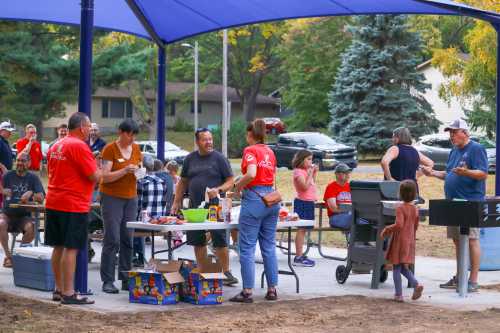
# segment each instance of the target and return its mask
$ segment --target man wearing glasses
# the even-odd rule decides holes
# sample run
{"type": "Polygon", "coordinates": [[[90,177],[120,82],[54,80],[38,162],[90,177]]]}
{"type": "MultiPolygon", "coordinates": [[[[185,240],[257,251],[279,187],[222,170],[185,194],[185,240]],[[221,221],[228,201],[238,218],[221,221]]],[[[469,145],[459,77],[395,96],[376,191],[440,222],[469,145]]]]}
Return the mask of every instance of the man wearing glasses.
{"type": "MultiPolygon", "coordinates": [[[[175,196],[171,211],[173,214],[177,213],[181,205],[184,193],[188,192],[190,201],[190,207],[197,208],[205,199],[205,193],[207,190],[209,198],[214,198],[218,196],[219,191],[226,192],[233,186],[234,179],[230,164],[227,158],[213,149],[213,142],[212,133],[206,128],[200,128],[195,132],[196,142],[198,149],[187,156],[183,163],[180,180],[176,187],[175,196]]],[[[224,285],[233,285],[239,282],[232,274],[229,269],[229,256],[227,244],[226,234],[224,230],[214,230],[210,231],[216,255],[222,266],[226,277],[224,281],[224,285]]],[[[187,233],[187,244],[194,246],[195,256],[202,272],[203,270],[203,264],[207,258],[207,240],[205,231],[192,231],[187,233]]]]}

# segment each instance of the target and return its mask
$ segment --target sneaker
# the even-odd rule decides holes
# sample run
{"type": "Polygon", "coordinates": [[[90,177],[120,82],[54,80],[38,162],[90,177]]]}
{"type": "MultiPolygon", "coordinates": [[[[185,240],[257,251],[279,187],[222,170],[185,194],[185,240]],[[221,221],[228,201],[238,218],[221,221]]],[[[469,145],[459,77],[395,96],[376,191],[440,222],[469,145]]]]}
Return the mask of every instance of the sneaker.
{"type": "Polygon", "coordinates": [[[480,291],[479,290],[479,286],[477,282],[476,283],[469,281],[468,282],[468,293],[472,293],[480,291]]]}
{"type": "Polygon", "coordinates": [[[230,286],[232,286],[239,283],[239,280],[235,277],[234,277],[230,271],[226,271],[228,272],[224,272],[225,277],[226,277],[223,281],[223,285],[230,286]]]}
{"type": "Polygon", "coordinates": [[[311,267],[315,266],[315,262],[307,257],[308,256],[295,256],[294,259],[293,264],[294,266],[311,267]]]}
{"type": "Polygon", "coordinates": [[[404,302],[404,297],[401,295],[395,295],[394,297],[394,301],[399,302],[404,302]]]}
{"type": "Polygon", "coordinates": [[[447,282],[442,284],[440,284],[440,288],[449,289],[456,289],[458,287],[458,283],[457,278],[458,277],[454,276],[447,282]]]}
{"type": "Polygon", "coordinates": [[[422,295],[424,288],[423,286],[419,284],[420,285],[415,286],[414,291],[412,296],[412,300],[416,300],[420,298],[422,295]]]}

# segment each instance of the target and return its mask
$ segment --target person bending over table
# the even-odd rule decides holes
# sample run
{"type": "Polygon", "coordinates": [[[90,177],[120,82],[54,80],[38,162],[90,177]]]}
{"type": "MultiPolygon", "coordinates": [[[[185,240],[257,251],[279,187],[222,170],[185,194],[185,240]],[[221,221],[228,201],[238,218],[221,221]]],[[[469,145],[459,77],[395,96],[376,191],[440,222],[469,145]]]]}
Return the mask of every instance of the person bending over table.
{"type": "Polygon", "coordinates": [[[243,191],[239,219],[239,239],[241,272],[243,281],[243,290],[229,300],[233,302],[253,303],[252,293],[255,282],[255,248],[258,239],[264,264],[264,268],[268,287],[265,299],[272,301],[277,300],[278,266],[276,252],[276,229],[280,204],[276,204],[268,207],[264,203],[261,197],[273,191],[276,171],[276,159],[272,150],[264,143],[266,130],[265,123],[262,119],[257,119],[248,125],[246,139],[249,146],[244,149],[241,167],[243,175],[235,185],[236,193],[243,191]]]}
{"type": "Polygon", "coordinates": [[[74,291],[74,276],[78,251],[86,247],[88,234],[88,218],[92,193],[94,184],[101,179],[102,174],[89,148],[84,141],[88,139],[91,124],[88,116],[83,113],[77,112],[71,115],[68,122],[69,135],[55,143],[49,150],[47,155],[48,167],[48,188],[45,208],[46,206],[45,244],[54,247],[52,255],[52,268],[55,279],[55,290],[53,294],[53,300],[66,304],[92,304],[95,302],[85,297],[80,298],[74,291]]]}
{"type": "Polygon", "coordinates": [[[8,205],[18,203],[27,203],[32,200],[38,203],[43,203],[44,189],[37,175],[28,171],[30,163],[30,154],[22,153],[16,157],[16,170],[7,172],[2,180],[4,199],[4,205],[3,212],[0,216],[0,241],[5,254],[3,266],[8,268],[12,268],[12,259],[8,244],[8,233],[23,233],[21,246],[27,246],[34,240],[35,233],[33,220],[31,216],[31,212],[26,209],[20,208],[10,208],[8,205]]]}
{"type": "MultiPolygon", "coordinates": [[[[207,188],[209,198],[216,198],[220,190],[226,192],[233,187],[233,174],[228,159],[213,149],[213,142],[212,133],[206,128],[199,128],[195,133],[196,143],[199,149],[187,155],[183,163],[180,180],[176,187],[175,196],[171,211],[172,214],[176,214],[181,206],[184,193],[188,190],[191,208],[196,208],[201,204],[205,197],[205,192],[207,188]]],[[[233,285],[239,282],[232,274],[229,269],[229,255],[225,230],[212,230],[210,232],[216,255],[220,262],[223,268],[225,276],[223,283],[226,285],[233,285]]],[[[187,237],[187,244],[194,246],[196,261],[203,272],[203,264],[207,259],[207,240],[205,231],[190,231],[186,233],[187,237]]]]}
{"type": "MultiPolygon", "coordinates": [[[[485,148],[480,144],[471,140],[469,136],[469,131],[467,123],[461,119],[456,119],[447,126],[444,130],[449,132],[451,142],[454,146],[449,156],[445,171],[437,171],[427,167],[422,168],[425,175],[444,180],[445,199],[461,199],[477,201],[482,201],[485,197],[486,179],[488,175],[488,160],[485,148]]],[[[470,275],[468,283],[468,292],[478,292],[478,275],[480,263],[480,259],[479,228],[470,228],[469,239],[470,263],[470,275]]],[[[447,237],[452,239],[455,246],[457,261],[457,273],[458,271],[458,255],[459,227],[447,227],[447,237]]],[[[441,288],[454,289],[458,288],[457,274],[447,282],[440,285],[441,288]]]]}
{"type": "Polygon", "coordinates": [[[101,279],[103,283],[102,290],[107,293],[116,293],[120,291],[114,286],[116,256],[119,252],[118,276],[121,281],[121,289],[128,292],[128,273],[131,269],[133,244],[132,237],[132,230],[126,227],[127,222],[136,220],[138,207],[137,190],[137,181],[135,173],[142,161],[142,155],[139,147],[134,141],[139,129],[137,123],[131,119],[126,119],[118,126],[118,139],[106,145],[102,152],[103,179],[100,185],[101,199],[101,207],[103,220],[104,232],[100,271],[101,279]]]}

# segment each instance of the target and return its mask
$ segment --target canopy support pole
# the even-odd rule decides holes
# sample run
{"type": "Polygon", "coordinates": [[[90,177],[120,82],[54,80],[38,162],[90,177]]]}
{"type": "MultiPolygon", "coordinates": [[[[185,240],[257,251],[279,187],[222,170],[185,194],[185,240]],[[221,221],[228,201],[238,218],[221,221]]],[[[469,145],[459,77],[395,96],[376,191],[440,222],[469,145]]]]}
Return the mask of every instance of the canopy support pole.
{"type": "Polygon", "coordinates": [[[80,73],[79,90],[78,111],[86,114],[91,118],[91,105],[92,83],[92,53],[93,31],[94,7],[94,0],[81,0],[81,13],[80,36],[80,73]]]}
{"type": "Polygon", "coordinates": [[[162,161],[164,161],[165,135],[165,110],[166,88],[166,61],[165,46],[158,46],[158,70],[157,93],[157,158],[162,161]]]}
{"type": "Polygon", "coordinates": [[[497,33],[497,69],[496,92],[496,152],[496,156],[495,179],[495,195],[498,196],[500,195],[500,166],[499,162],[500,152],[500,24],[492,24],[497,33]]]}
{"type": "MultiPolygon", "coordinates": [[[[92,64],[93,30],[94,6],[94,0],[81,0],[81,7],[80,42],[80,73],[79,90],[78,111],[86,114],[91,119],[92,78],[92,64]]],[[[89,294],[93,293],[88,289],[88,241],[84,248],[78,251],[75,271],[74,284],[74,290],[83,295],[89,294]]]]}

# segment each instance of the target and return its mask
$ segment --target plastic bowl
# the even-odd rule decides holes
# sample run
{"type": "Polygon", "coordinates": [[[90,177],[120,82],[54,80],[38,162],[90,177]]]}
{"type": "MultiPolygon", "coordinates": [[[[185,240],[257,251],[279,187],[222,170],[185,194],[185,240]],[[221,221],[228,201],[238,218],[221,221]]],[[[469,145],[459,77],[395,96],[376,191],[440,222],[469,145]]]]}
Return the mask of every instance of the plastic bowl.
{"type": "Polygon", "coordinates": [[[208,210],[209,209],[185,209],[181,210],[184,217],[188,222],[193,223],[198,223],[205,222],[207,218],[208,210]]]}

